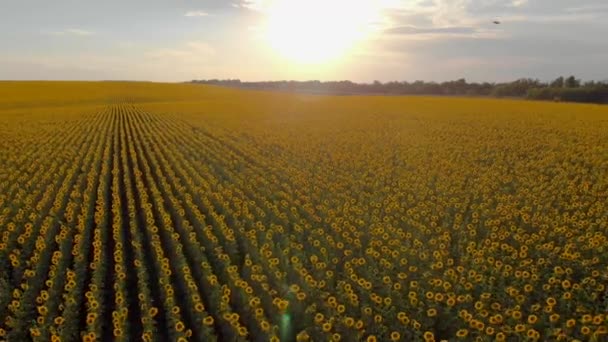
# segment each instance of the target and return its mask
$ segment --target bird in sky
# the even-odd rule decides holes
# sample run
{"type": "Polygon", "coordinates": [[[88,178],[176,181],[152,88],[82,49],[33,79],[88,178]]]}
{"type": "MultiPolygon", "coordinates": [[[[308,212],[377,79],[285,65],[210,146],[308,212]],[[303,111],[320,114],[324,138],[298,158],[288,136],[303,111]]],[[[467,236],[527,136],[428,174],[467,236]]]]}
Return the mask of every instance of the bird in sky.
{"type": "Polygon", "coordinates": [[[501,24],[501,22],[497,20],[494,20],[493,23],[497,25],[501,24]]]}

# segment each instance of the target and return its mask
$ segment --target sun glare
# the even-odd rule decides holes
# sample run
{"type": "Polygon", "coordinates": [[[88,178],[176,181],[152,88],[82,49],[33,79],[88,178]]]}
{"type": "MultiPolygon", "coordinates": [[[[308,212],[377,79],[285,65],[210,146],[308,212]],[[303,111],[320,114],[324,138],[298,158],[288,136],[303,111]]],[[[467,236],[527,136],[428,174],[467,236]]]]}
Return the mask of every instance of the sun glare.
{"type": "Polygon", "coordinates": [[[276,0],[269,6],[266,30],[267,41],[273,49],[284,58],[294,62],[305,64],[322,64],[338,59],[346,54],[367,36],[371,33],[372,24],[378,18],[380,10],[374,1],[314,0],[303,1],[299,0],[276,0]]]}

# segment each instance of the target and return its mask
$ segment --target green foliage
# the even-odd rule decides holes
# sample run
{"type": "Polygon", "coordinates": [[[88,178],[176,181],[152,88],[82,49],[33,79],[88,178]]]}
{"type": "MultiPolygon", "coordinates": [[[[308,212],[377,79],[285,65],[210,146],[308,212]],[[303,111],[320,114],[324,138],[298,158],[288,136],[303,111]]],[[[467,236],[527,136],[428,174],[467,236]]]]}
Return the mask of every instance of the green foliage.
{"type": "Polygon", "coordinates": [[[608,86],[597,86],[595,87],[575,88],[571,87],[567,88],[536,88],[528,90],[527,95],[527,99],[538,100],[546,100],[570,102],[593,103],[604,104],[608,103],[608,86]]]}
{"type": "Polygon", "coordinates": [[[272,90],[326,94],[380,94],[403,95],[437,95],[460,96],[485,96],[527,98],[537,100],[555,100],[577,102],[600,103],[606,103],[607,83],[591,81],[583,83],[574,76],[565,77],[561,76],[547,84],[536,79],[524,78],[511,82],[497,83],[485,83],[468,82],[464,79],[443,82],[439,83],[422,81],[406,82],[393,81],[384,83],[375,80],[372,84],[356,83],[349,81],[326,82],[314,81],[302,81],[244,82],[238,80],[214,80],[191,81],[197,83],[242,88],[272,90]]]}

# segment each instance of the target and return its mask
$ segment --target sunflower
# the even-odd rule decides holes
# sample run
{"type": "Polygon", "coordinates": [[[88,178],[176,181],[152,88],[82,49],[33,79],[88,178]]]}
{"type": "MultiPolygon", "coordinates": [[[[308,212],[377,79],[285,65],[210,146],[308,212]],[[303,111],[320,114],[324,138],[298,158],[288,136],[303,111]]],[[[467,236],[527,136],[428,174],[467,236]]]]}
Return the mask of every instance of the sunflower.
{"type": "Polygon", "coordinates": [[[355,324],[355,320],[351,317],[346,317],[344,320],[345,325],[350,328],[351,327],[355,324]]]}
{"type": "Polygon", "coordinates": [[[566,326],[569,328],[571,328],[575,326],[576,324],[576,320],[574,319],[568,319],[566,322],[566,326]]]}
{"type": "Polygon", "coordinates": [[[277,307],[278,307],[280,311],[285,311],[287,308],[289,304],[289,302],[285,300],[282,300],[278,302],[277,307]]]}
{"type": "Polygon", "coordinates": [[[296,341],[300,342],[309,341],[310,339],[310,335],[305,331],[301,331],[296,337],[296,341]]]}
{"type": "Polygon", "coordinates": [[[594,316],[592,321],[594,325],[601,325],[604,320],[603,315],[601,314],[597,314],[599,315],[594,316]]]}
{"type": "Polygon", "coordinates": [[[65,321],[63,317],[59,316],[54,319],[54,321],[55,325],[59,325],[58,326],[62,325],[65,321]]]}
{"type": "Polygon", "coordinates": [[[463,338],[467,337],[469,332],[468,331],[467,329],[461,329],[456,332],[456,336],[459,338],[463,338]]]}
{"type": "Polygon", "coordinates": [[[533,339],[538,339],[540,335],[537,331],[533,329],[529,329],[526,334],[528,338],[533,339]]]}
{"type": "Polygon", "coordinates": [[[270,330],[271,326],[269,322],[265,320],[260,323],[260,325],[261,329],[266,332],[270,330]]]}
{"type": "Polygon", "coordinates": [[[320,323],[324,321],[324,316],[323,314],[318,312],[319,313],[316,313],[314,317],[314,321],[317,323],[320,323]]]}
{"type": "Polygon", "coordinates": [[[422,338],[423,336],[424,340],[428,342],[435,341],[435,334],[429,331],[425,331],[423,335],[422,333],[422,338]]]}
{"type": "Polygon", "coordinates": [[[95,322],[97,318],[97,314],[93,313],[88,313],[87,316],[86,321],[87,325],[93,325],[95,322]]]}
{"type": "Polygon", "coordinates": [[[214,324],[214,318],[211,316],[206,316],[203,320],[203,324],[207,326],[210,326],[214,324]]]}
{"type": "Polygon", "coordinates": [[[589,314],[586,314],[582,316],[581,321],[584,324],[588,324],[592,322],[593,318],[593,316],[589,314]]]}
{"type": "Polygon", "coordinates": [[[176,331],[181,332],[183,332],[185,328],[185,326],[183,322],[179,321],[175,324],[175,327],[176,331]]]}

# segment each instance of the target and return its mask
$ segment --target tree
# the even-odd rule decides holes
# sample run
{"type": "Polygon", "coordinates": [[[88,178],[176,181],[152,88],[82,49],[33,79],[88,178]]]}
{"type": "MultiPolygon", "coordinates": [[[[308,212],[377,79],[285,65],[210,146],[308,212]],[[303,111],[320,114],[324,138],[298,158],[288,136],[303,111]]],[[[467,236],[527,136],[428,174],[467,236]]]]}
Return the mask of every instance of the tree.
{"type": "Polygon", "coordinates": [[[564,87],[567,88],[576,88],[580,87],[580,80],[578,80],[573,76],[569,76],[564,82],[564,87]]]}
{"type": "Polygon", "coordinates": [[[562,88],[564,85],[564,77],[561,76],[559,77],[550,83],[550,87],[553,88],[562,88]]]}

